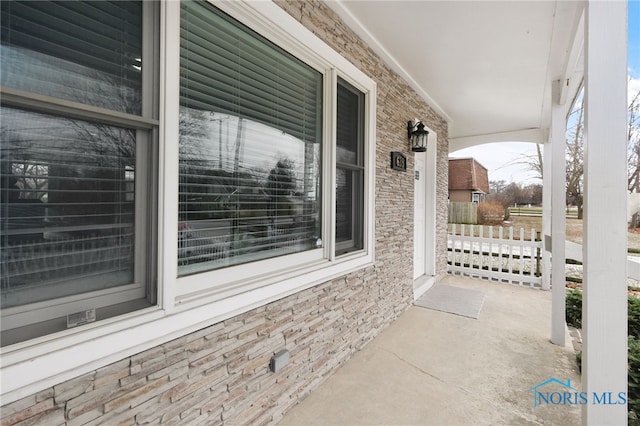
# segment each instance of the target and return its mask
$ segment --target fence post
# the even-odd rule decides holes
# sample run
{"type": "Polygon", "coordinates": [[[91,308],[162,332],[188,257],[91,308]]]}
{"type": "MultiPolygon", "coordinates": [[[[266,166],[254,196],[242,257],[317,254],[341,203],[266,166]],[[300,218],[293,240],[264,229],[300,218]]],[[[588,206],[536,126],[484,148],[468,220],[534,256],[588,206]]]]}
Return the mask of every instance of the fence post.
{"type": "Polygon", "coordinates": [[[484,256],[485,256],[484,251],[484,244],[483,240],[484,236],[484,229],[483,225],[479,225],[478,229],[479,229],[478,233],[479,239],[478,244],[479,248],[478,253],[479,251],[478,260],[478,267],[481,272],[483,270],[484,256]]]}
{"type": "Polygon", "coordinates": [[[460,230],[460,266],[464,267],[465,265],[465,254],[464,245],[465,225],[461,223],[460,230]]]}
{"type": "MultiPolygon", "coordinates": [[[[536,259],[535,276],[537,277],[541,276],[541,251],[540,246],[536,247],[536,259]]],[[[536,242],[542,241],[541,240],[541,232],[536,232],[533,228],[532,231],[532,240],[534,237],[536,242]],[[534,231],[535,233],[535,238],[534,235],[534,231]]]]}
{"type": "MultiPolygon", "coordinates": [[[[509,264],[507,265],[507,269],[509,272],[509,274],[513,274],[513,227],[512,227],[510,228],[509,229],[509,264]]],[[[509,276],[509,282],[513,284],[513,280],[509,276]]]]}
{"type": "Polygon", "coordinates": [[[456,224],[452,224],[451,233],[451,264],[453,268],[455,266],[456,254],[456,224]]]}
{"type": "Polygon", "coordinates": [[[472,238],[474,237],[475,233],[475,227],[472,223],[469,226],[469,255],[468,253],[469,267],[474,270],[474,261],[475,243],[472,238]]]}
{"type": "Polygon", "coordinates": [[[523,282],[524,274],[524,247],[525,249],[524,242],[524,228],[520,228],[519,238],[520,244],[518,248],[519,248],[519,268],[518,275],[520,276],[520,280],[519,282],[522,286],[523,282]]]}
{"type": "Polygon", "coordinates": [[[494,259],[493,258],[493,226],[489,226],[489,237],[490,241],[489,246],[489,265],[488,263],[489,272],[492,272],[493,270],[494,259]]]}
{"type": "Polygon", "coordinates": [[[498,261],[497,272],[499,273],[503,271],[502,265],[503,261],[503,243],[502,245],[503,237],[503,227],[500,227],[499,230],[498,236],[500,243],[499,241],[498,248],[498,261]]]}

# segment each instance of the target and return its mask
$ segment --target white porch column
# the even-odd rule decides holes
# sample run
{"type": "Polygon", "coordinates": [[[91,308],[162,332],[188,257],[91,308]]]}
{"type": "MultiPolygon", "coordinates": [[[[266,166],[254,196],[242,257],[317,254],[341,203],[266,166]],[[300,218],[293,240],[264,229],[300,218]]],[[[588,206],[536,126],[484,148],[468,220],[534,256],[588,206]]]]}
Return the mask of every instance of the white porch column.
{"type": "Polygon", "coordinates": [[[552,161],[552,155],[551,141],[549,138],[544,145],[543,150],[543,196],[542,207],[542,239],[543,243],[542,258],[542,290],[548,290],[551,288],[550,279],[551,272],[550,253],[551,247],[547,245],[548,242],[546,236],[551,236],[551,211],[552,173],[551,169],[552,161]]]}
{"type": "Polygon", "coordinates": [[[595,1],[589,0],[586,5],[585,26],[585,135],[584,158],[584,235],[583,258],[584,267],[582,384],[590,399],[589,404],[583,405],[583,425],[618,425],[627,423],[627,406],[619,404],[618,393],[627,391],[627,319],[626,258],[627,234],[626,211],[627,197],[626,174],[627,34],[627,1],[595,1]],[[594,403],[593,393],[601,394],[611,392],[613,404],[594,403]]]}
{"type": "Polygon", "coordinates": [[[551,340],[555,345],[565,346],[565,305],[566,293],[565,284],[566,280],[565,273],[566,209],[566,154],[566,107],[559,104],[560,94],[560,82],[553,82],[552,93],[551,128],[550,132],[552,165],[551,166],[552,173],[551,178],[552,183],[551,204],[551,225],[552,245],[551,275],[552,291],[551,340]]]}

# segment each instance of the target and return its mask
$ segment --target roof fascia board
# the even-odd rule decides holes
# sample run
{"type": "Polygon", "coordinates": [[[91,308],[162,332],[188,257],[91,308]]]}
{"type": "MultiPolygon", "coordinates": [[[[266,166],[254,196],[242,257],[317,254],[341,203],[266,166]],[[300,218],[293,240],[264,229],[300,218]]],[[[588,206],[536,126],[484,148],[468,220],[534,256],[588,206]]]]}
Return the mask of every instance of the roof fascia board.
{"type": "Polygon", "coordinates": [[[468,136],[449,139],[449,153],[452,153],[461,149],[483,144],[499,142],[528,142],[541,144],[545,142],[544,131],[538,128],[532,128],[505,132],[468,136]]]}
{"type": "Polygon", "coordinates": [[[341,17],[346,24],[351,29],[368,44],[370,48],[380,56],[382,60],[386,63],[405,80],[430,107],[450,124],[454,121],[451,117],[426,91],[404,68],[395,58],[392,54],[387,51],[384,47],[351,12],[344,4],[342,0],[331,0],[324,3],[341,17]]]}

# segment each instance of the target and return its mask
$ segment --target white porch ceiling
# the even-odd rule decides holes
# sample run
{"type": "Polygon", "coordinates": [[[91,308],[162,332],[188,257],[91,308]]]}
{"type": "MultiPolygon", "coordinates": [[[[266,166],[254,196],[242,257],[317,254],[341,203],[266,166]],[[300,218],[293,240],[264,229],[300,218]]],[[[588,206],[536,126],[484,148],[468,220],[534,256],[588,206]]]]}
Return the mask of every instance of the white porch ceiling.
{"type": "Polygon", "coordinates": [[[552,81],[573,78],[571,89],[564,93],[570,103],[580,71],[574,80],[574,68],[579,62],[583,39],[577,37],[582,7],[580,2],[563,0],[553,1],[402,1],[330,0],[327,4],[360,36],[421,94],[425,100],[449,121],[449,138],[453,148],[487,142],[512,141],[543,142],[549,123],[552,81]]]}

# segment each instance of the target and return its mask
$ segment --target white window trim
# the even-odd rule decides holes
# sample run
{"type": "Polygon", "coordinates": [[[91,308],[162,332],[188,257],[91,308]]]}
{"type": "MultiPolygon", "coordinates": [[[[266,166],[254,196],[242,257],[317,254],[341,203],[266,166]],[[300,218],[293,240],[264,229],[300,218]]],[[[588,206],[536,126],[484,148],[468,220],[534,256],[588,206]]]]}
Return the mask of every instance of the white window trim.
{"type": "MultiPolygon", "coordinates": [[[[337,75],[365,93],[365,187],[364,250],[337,258],[325,244],[325,259],[277,274],[265,283],[261,276],[242,284],[242,293],[234,289],[208,291],[204,289],[180,295],[177,274],[177,262],[178,126],[168,124],[178,116],[179,80],[179,38],[180,4],[176,2],[163,2],[161,15],[160,78],[160,110],[158,224],[158,307],[145,309],[0,349],[2,365],[0,372],[3,405],[132,355],[279,299],[373,264],[374,258],[374,231],[376,83],[332,49],[274,3],[225,1],[215,5],[309,64],[325,67],[325,95],[330,94],[335,103],[337,75]]],[[[335,141],[334,118],[335,105],[324,105],[325,132],[335,141]]],[[[323,224],[333,239],[335,222],[334,214],[323,214],[323,224]]],[[[335,211],[335,194],[324,192],[322,204],[335,211]]],[[[335,158],[335,147],[325,145],[331,166],[335,158]]],[[[336,180],[332,172],[326,179],[336,180]]]]}
{"type": "MultiPolygon", "coordinates": [[[[325,87],[324,98],[324,122],[323,146],[333,147],[329,152],[325,151],[324,158],[329,160],[323,162],[323,175],[334,181],[323,181],[324,194],[334,189],[335,131],[334,127],[336,110],[335,92],[326,89],[337,85],[337,75],[343,78],[365,94],[375,93],[375,83],[307,30],[297,32],[301,25],[280,8],[270,2],[253,2],[246,4],[239,2],[218,2],[214,4],[228,14],[322,73],[325,87]]],[[[268,288],[293,274],[302,282],[315,282],[305,278],[317,270],[326,271],[326,277],[332,277],[344,269],[337,264],[345,262],[353,268],[373,263],[373,244],[366,246],[355,256],[337,258],[326,250],[334,251],[334,224],[324,228],[325,251],[320,249],[252,263],[250,267],[239,265],[221,269],[203,272],[178,278],[178,284],[173,292],[174,304],[171,308],[169,296],[165,308],[171,311],[189,309],[190,302],[200,304],[260,288],[268,288]]],[[[165,265],[171,265],[172,270],[169,276],[178,276],[174,250],[166,250],[164,260],[165,265]]],[[[323,206],[322,217],[331,218],[335,215],[335,199],[329,199],[323,206]]],[[[174,113],[172,122],[165,122],[169,133],[175,136],[178,132],[178,115],[174,113]]],[[[169,141],[175,141],[166,158],[178,158],[177,137],[171,137],[169,141]]],[[[178,196],[177,192],[167,192],[167,205],[178,205],[178,196]]],[[[167,105],[178,105],[178,96],[166,98],[167,105]]],[[[375,169],[373,157],[367,157],[367,169],[375,169]]],[[[165,232],[177,228],[177,222],[165,224],[165,232]]],[[[174,58],[167,58],[169,63],[179,64],[179,50],[174,58]]],[[[366,183],[367,187],[372,187],[373,179],[372,174],[366,183]]],[[[375,98],[365,98],[366,104],[374,104],[375,98]]],[[[373,205],[366,207],[366,211],[373,210],[373,205]]],[[[172,23],[179,26],[179,19],[172,23]]]]}

